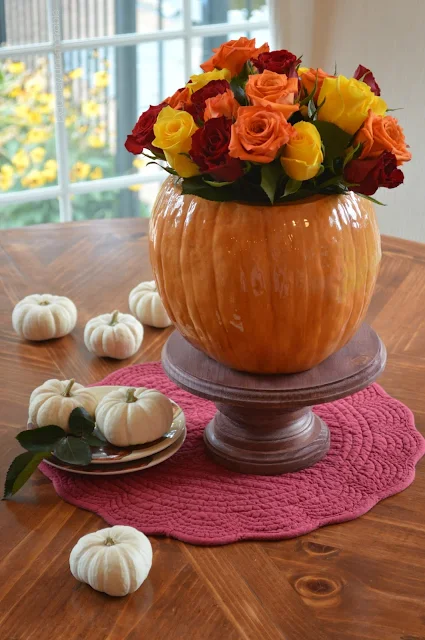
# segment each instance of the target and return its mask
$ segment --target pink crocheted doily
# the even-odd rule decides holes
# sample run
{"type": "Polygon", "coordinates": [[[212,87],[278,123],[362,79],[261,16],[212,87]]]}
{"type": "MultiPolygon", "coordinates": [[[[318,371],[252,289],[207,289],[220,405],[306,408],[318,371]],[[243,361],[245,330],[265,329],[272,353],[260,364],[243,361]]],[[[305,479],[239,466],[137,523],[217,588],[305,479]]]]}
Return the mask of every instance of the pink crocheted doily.
{"type": "Polygon", "coordinates": [[[259,476],[238,474],[217,466],[205,454],[202,431],[216,411],[213,404],[181,390],[166,377],[159,362],[124,368],[110,375],[98,384],[145,386],[158,389],[176,401],[185,412],[188,432],[186,441],[180,450],[166,462],[150,469],[119,476],[97,477],[73,474],[42,464],[43,473],[51,479],[58,494],[68,502],[96,513],[112,525],[118,524],[131,525],[147,534],[162,534],[195,544],[223,544],[245,539],[281,539],[301,535],[324,525],[353,519],[365,513],[379,501],[405,489],[414,479],[415,465],[425,452],[425,441],[415,427],[411,411],[376,384],[352,396],[327,405],[318,406],[315,410],[326,422],[331,432],[331,447],[326,457],[312,468],[280,476],[259,476]]]}

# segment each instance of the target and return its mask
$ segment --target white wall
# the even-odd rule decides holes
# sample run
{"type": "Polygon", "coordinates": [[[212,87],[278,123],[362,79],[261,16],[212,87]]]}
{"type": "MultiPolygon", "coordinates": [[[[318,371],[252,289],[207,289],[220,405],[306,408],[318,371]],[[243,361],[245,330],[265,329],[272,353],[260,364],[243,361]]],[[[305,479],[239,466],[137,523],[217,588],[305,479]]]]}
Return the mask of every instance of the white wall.
{"type": "Polygon", "coordinates": [[[397,111],[393,115],[398,118],[403,127],[413,155],[412,161],[401,167],[405,174],[405,184],[393,190],[380,189],[375,196],[388,206],[376,208],[382,233],[425,242],[425,0],[274,0],[272,22],[276,27],[274,46],[283,47],[303,56],[303,65],[315,67],[319,66],[332,74],[336,62],[339,73],[350,76],[360,63],[372,69],[382,90],[382,95],[390,108],[403,107],[403,111],[397,111]]]}

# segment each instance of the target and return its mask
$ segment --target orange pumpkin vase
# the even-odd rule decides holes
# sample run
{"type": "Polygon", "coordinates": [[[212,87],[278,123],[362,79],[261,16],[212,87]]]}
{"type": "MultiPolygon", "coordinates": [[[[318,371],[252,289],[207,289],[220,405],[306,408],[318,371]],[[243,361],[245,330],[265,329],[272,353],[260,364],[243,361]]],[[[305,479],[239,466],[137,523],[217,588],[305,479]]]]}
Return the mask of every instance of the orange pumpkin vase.
{"type": "Polygon", "coordinates": [[[171,176],[163,184],[154,206],[150,226],[150,256],[158,288],[167,312],[177,328],[188,341],[217,361],[237,370],[260,374],[297,373],[314,367],[348,342],[364,319],[375,285],[381,256],[379,235],[373,203],[355,194],[320,196],[276,206],[252,205],[234,202],[214,202],[190,195],[182,195],[178,182],[171,176]]]}

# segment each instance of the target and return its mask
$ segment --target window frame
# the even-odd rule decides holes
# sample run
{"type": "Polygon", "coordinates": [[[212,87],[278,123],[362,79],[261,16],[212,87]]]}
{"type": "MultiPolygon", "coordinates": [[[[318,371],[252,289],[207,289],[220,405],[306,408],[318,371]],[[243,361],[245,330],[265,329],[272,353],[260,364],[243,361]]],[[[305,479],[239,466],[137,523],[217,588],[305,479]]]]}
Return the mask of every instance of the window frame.
{"type": "Polygon", "coordinates": [[[185,77],[189,79],[192,69],[192,39],[197,37],[216,36],[223,35],[230,31],[248,31],[270,28],[270,20],[264,20],[256,22],[243,21],[235,23],[222,23],[196,26],[192,25],[192,17],[191,0],[183,0],[183,28],[176,30],[161,30],[150,33],[135,33],[117,34],[108,36],[66,40],[62,39],[60,31],[61,8],[61,0],[47,0],[46,7],[49,41],[38,43],[0,47],[0,59],[13,58],[30,54],[44,54],[48,56],[55,97],[55,112],[56,158],[58,166],[58,185],[0,194],[0,208],[4,205],[32,202],[59,198],[59,222],[69,222],[73,220],[71,197],[75,194],[83,194],[121,189],[137,184],[144,184],[158,181],[163,176],[158,173],[148,175],[138,174],[124,175],[90,181],[71,182],[69,177],[68,144],[64,113],[64,103],[62,91],[63,77],[63,53],[67,51],[104,47],[114,47],[178,39],[182,39],[184,44],[184,57],[185,77]]]}

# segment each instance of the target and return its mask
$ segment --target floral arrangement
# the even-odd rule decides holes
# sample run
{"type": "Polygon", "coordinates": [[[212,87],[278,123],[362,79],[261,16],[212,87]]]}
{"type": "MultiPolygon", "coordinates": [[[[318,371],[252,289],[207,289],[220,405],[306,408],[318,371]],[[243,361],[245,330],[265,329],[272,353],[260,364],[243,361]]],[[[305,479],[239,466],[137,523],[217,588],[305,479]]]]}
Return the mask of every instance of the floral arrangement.
{"type": "Polygon", "coordinates": [[[242,37],[223,44],[213,51],[212,57],[201,65],[203,73],[191,76],[189,82],[160,104],[152,106],[142,114],[125,143],[127,150],[134,154],[143,154],[180,179],[183,193],[198,195],[211,200],[238,200],[271,204],[307,197],[315,194],[344,193],[351,190],[370,198],[379,187],[394,188],[403,182],[404,176],[399,167],[411,158],[402,129],[396,119],[391,116],[372,72],[360,64],[351,78],[301,66],[301,58],[285,50],[269,51],[268,43],[256,48],[255,40],[242,37]]]}

